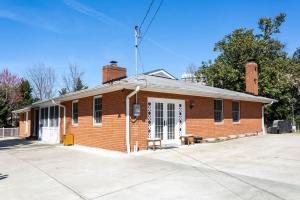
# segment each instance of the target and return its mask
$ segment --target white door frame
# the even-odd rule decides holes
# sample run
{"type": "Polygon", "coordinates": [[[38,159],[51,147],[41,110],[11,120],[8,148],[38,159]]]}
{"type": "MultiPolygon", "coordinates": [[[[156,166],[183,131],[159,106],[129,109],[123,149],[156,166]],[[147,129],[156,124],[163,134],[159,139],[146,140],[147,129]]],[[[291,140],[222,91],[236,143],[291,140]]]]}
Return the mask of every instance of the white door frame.
{"type": "Polygon", "coordinates": [[[45,105],[39,107],[39,124],[38,139],[46,143],[56,144],[60,142],[60,107],[58,106],[58,126],[56,127],[50,127],[50,107],[57,106],[57,105],[45,105]],[[48,126],[46,127],[41,127],[41,109],[43,109],[44,108],[48,108],[48,113],[47,122],[48,126]],[[54,140],[50,137],[54,135],[56,135],[56,139],[54,140]]]}
{"type": "Polygon", "coordinates": [[[148,138],[154,138],[155,136],[155,103],[163,103],[164,107],[164,120],[167,120],[167,109],[166,107],[168,103],[174,103],[175,105],[175,139],[171,140],[166,139],[167,135],[167,125],[165,125],[163,129],[164,129],[164,139],[162,140],[162,144],[166,145],[171,144],[180,144],[180,140],[179,137],[186,134],[185,129],[185,100],[179,99],[156,98],[149,97],[148,98],[148,103],[147,101],[148,109],[147,107],[148,117],[148,138]]]}

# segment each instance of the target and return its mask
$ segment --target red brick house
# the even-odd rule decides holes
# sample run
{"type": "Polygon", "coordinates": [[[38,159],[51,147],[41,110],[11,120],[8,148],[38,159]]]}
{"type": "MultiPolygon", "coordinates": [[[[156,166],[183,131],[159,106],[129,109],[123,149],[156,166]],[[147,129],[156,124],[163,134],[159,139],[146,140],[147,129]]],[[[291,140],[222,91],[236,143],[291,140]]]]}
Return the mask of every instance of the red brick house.
{"type": "Polygon", "coordinates": [[[96,87],[68,94],[48,100],[37,102],[27,107],[13,112],[20,114],[20,136],[35,136],[42,141],[52,143],[61,143],[64,134],[74,134],[75,144],[120,151],[132,151],[135,145],[140,149],[145,149],[147,144],[147,138],[161,138],[163,145],[179,144],[179,137],[188,133],[201,136],[205,138],[212,137],[226,136],[231,134],[254,133],[260,133],[264,131],[263,107],[272,103],[276,100],[258,96],[257,64],[253,62],[246,63],[246,93],[243,93],[211,87],[195,83],[187,83],[177,79],[163,69],[157,70],[131,77],[126,77],[126,69],[120,67],[114,62],[109,65],[103,67],[103,84],[96,87]],[[133,112],[135,104],[139,105],[140,115],[136,117],[133,112]]]}

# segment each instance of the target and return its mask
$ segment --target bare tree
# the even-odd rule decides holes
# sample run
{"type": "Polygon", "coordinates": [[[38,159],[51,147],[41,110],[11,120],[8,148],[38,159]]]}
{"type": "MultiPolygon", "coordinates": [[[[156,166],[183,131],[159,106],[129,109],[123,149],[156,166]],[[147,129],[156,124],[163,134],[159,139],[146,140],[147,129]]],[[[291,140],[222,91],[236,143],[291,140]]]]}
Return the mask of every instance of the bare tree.
{"type": "Polygon", "coordinates": [[[28,72],[27,73],[28,79],[30,80],[31,84],[33,87],[33,92],[35,97],[41,100],[48,99],[54,96],[55,94],[54,85],[55,87],[56,77],[55,72],[52,68],[41,63],[41,64],[34,65],[33,67],[29,68],[28,72]]]}
{"type": "Polygon", "coordinates": [[[84,73],[85,72],[81,72],[78,65],[74,63],[70,64],[69,65],[69,72],[62,77],[63,81],[65,85],[65,88],[61,89],[67,92],[74,92],[80,90],[85,89],[88,87],[84,85],[82,81],[82,77],[84,73]]]}
{"type": "Polygon", "coordinates": [[[195,64],[191,64],[187,66],[186,71],[186,72],[190,74],[195,75],[196,71],[197,73],[197,68],[195,64]]]}
{"type": "Polygon", "coordinates": [[[180,78],[186,82],[196,82],[196,77],[195,75],[197,71],[197,69],[196,65],[192,64],[188,65],[186,68],[186,72],[181,75],[183,76],[180,78]]]}

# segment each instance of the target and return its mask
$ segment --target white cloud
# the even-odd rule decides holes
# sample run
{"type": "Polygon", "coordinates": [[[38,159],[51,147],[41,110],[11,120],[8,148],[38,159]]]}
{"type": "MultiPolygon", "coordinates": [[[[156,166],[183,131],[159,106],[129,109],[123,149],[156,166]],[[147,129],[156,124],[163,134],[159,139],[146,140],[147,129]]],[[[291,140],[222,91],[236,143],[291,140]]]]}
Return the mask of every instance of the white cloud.
{"type": "Polygon", "coordinates": [[[102,12],[98,10],[96,10],[81,3],[75,0],[64,0],[63,2],[70,8],[78,12],[86,15],[92,17],[97,20],[108,25],[112,25],[122,27],[127,29],[128,28],[127,26],[112,18],[108,16],[102,12]]]}
{"type": "Polygon", "coordinates": [[[11,20],[17,22],[31,26],[40,28],[48,31],[55,32],[60,32],[58,28],[53,26],[46,21],[44,20],[40,17],[33,17],[29,18],[24,15],[22,16],[8,10],[0,10],[0,18],[11,20]]]}
{"type": "MultiPolygon", "coordinates": [[[[63,0],[64,3],[70,8],[80,13],[84,14],[93,18],[99,21],[108,25],[113,25],[121,27],[129,31],[132,30],[128,26],[108,16],[102,12],[99,11],[85,5],[75,0],[63,0]]],[[[162,45],[154,40],[153,40],[149,38],[144,38],[149,42],[153,44],[153,45],[166,52],[174,56],[179,57],[180,57],[188,62],[193,63],[195,63],[195,60],[193,59],[176,52],[173,50],[167,47],[162,45]]]]}

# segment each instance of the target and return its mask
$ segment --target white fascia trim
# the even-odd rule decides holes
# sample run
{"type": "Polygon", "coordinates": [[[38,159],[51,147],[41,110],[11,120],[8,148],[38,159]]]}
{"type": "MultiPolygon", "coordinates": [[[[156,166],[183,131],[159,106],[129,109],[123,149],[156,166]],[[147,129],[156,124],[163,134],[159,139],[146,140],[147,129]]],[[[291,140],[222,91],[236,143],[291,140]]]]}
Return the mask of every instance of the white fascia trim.
{"type": "Polygon", "coordinates": [[[27,107],[20,109],[12,111],[12,113],[17,114],[18,114],[30,111],[32,107],[30,106],[28,107],[27,107]]]}
{"type": "Polygon", "coordinates": [[[217,99],[217,98],[226,99],[236,100],[245,101],[255,102],[266,103],[276,102],[276,100],[262,97],[242,97],[238,95],[228,95],[217,93],[214,94],[205,92],[192,91],[176,89],[172,89],[160,88],[148,86],[147,88],[143,88],[144,91],[148,91],[164,93],[179,94],[183,95],[196,96],[207,97],[217,99]]]}

